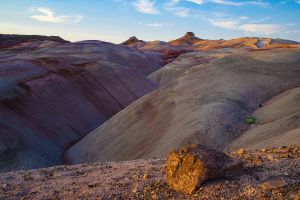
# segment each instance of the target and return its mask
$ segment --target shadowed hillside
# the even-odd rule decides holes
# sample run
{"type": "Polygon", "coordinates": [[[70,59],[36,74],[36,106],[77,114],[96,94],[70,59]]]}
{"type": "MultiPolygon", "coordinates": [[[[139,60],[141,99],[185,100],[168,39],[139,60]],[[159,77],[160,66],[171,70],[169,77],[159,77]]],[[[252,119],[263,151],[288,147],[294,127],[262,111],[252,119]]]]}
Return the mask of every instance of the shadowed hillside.
{"type": "Polygon", "coordinates": [[[75,43],[49,43],[49,41],[28,41],[5,50],[0,50],[0,112],[1,116],[0,121],[0,145],[0,167],[1,171],[6,171],[25,168],[33,168],[56,165],[62,163],[61,157],[66,149],[103,123],[112,116],[124,108],[133,101],[157,88],[155,84],[146,78],[148,74],[159,68],[160,57],[155,55],[147,55],[140,51],[103,42],[90,41],[75,43]]]}

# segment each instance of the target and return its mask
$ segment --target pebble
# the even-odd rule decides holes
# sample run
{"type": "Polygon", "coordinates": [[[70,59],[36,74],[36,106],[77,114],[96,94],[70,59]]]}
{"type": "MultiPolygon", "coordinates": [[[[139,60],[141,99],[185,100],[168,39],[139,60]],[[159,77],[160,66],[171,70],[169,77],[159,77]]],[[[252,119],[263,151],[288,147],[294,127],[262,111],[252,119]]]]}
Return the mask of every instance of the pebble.
{"type": "Polygon", "coordinates": [[[268,161],[274,161],[274,157],[273,156],[269,154],[268,156],[267,154],[267,158],[270,160],[268,161]]]}
{"type": "Polygon", "coordinates": [[[242,156],[245,152],[243,148],[239,149],[236,153],[237,155],[242,156]]]}

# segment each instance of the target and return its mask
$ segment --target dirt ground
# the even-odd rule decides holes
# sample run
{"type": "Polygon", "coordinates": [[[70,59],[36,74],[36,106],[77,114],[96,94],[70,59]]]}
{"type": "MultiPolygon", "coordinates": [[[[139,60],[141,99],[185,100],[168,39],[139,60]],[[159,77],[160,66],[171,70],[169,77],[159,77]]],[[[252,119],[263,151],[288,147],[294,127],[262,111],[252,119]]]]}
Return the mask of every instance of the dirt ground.
{"type": "Polygon", "coordinates": [[[296,146],[290,146],[271,149],[267,149],[252,151],[246,151],[242,149],[233,153],[228,153],[229,156],[240,158],[244,163],[244,168],[242,173],[232,177],[225,177],[207,182],[191,196],[183,195],[169,189],[164,180],[164,174],[165,160],[158,159],[100,163],[69,166],[60,166],[51,168],[12,172],[0,174],[0,199],[6,200],[19,199],[41,199],[45,200],[49,199],[67,199],[71,200],[78,199],[300,199],[300,147],[296,146]]]}

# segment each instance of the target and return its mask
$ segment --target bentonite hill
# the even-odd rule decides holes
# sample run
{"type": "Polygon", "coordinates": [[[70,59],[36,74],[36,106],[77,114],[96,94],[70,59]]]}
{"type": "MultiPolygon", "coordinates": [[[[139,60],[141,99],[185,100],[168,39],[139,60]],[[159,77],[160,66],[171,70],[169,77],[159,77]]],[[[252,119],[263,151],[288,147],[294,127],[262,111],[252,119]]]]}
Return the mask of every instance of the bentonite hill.
{"type": "Polygon", "coordinates": [[[200,199],[300,199],[300,170],[299,156],[300,132],[300,44],[294,41],[268,38],[240,38],[229,40],[208,40],[197,37],[193,32],[187,32],[184,36],[168,42],[160,41],[146,41],[133,37],[121,44],[90,40],[78,42],[70,42],[56,36],[16,35],[0,35],[0,173],[0,199],[200,199]],[[168,152],[192,144],[197,144],[222,152],[226,152],[229,157],[237,159],[244,164],[241,173],[233,176],[221,176],[209,181],[200,187],[191,195],[182,194],[168,187],[164,173],[168,152]]]}

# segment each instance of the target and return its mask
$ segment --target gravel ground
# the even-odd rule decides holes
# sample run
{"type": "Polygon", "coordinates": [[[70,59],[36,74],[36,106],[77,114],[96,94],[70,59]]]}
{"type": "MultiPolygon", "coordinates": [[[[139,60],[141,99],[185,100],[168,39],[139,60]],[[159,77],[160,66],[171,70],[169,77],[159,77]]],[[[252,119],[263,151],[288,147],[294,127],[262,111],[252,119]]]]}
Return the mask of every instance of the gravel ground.
{"type": "Polygon", "coordinates": [[[242,173],[231,177],[223,177],[222,179],[212,180],[206,183],[196,192],[190,196],[183,195],[169,189],[164,180],[164,174],[165,160],[156,159],[148,160],[140,160],[121,162],[113,162],[77,165],[71,166],[60,166],[51,168],[12,172],[0,174],[0,199],[41,199],[45,200],[50,199],[68,199],[72,200],[77,199],[300,199],[300,147],[296,146],[290,146],[271,149],[267,149],[252,151],[246,151],[242,149],[232,153],[228,153],[229,156],[240,158],[244,163],[244,169],[242,173]]]}

